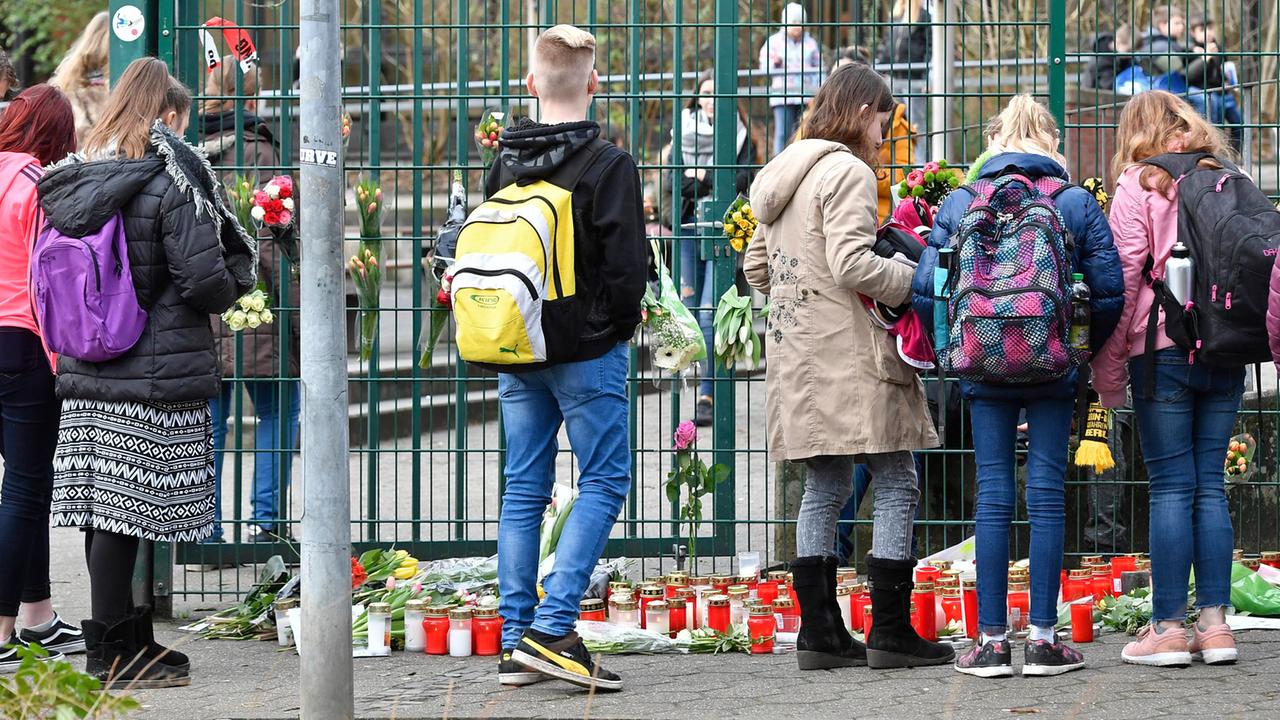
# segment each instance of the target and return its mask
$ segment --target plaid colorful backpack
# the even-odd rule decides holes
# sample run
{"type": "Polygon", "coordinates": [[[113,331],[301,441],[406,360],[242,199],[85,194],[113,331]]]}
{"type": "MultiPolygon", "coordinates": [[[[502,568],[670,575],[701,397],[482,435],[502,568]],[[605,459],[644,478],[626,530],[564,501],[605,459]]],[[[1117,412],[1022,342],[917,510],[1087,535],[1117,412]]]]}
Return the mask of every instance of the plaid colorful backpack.
{"type": "Polygon", "coordinates": [[[943,370],[968,381],[992,384],[1032,384],[1056,380],[1087,360],[1070,348],[1072,239],[1054,199],[1071,185],[1062,179],[1050,177],[1032,178],[1015,172],[991,180],[981,179],[968,186],[974,197],[958,225],[956,252],[951,264],[946,308],[948,331],[946,346],[937,351],[943,370]]]}

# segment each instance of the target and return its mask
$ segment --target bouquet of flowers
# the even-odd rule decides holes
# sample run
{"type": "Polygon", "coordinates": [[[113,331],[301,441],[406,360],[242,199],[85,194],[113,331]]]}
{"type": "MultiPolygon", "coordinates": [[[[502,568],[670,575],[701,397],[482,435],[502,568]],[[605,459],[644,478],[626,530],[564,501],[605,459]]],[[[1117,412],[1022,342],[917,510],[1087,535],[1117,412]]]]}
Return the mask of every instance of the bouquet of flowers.
{"type": "Polygon", "coordinates": [[[500,139],[504,131],[503,123],[505,119],[505,112],[491,110],[486,112],[476,127],[475,135],[483,166],[487,169],[492,165],[497,156],[500,139]]]}
{"type": "Polygon", "coordinates": [[[1242,484],[1248,481],[1254,473],[1253,460],[1257,444],[1254,438],[1249,433],[1234,436],[1230,439],[1224,467],[1225,480],[1230,484],[1242,484]]]}
{"type": "Polygon", "coordinates": [[[758,224],[748,199],[745,195],[739,194],[726,211],[723,220],[724,232],[734,250],[740,254],[751,241],[758,224]]]}
{"type": "Polygon", "coordinates": [[[897,193],[901,200],[909,197],[922,199],[932,207],[937,207],[948,194],[962,184],[964,176],[960,170],[949,167],[946,160],[926,162],[921,169],[911,171],[899,186],[897,193]]]}
{"type": "Polygon", "coordinates": [[[362,180],[357,184],[355,193],[360,221],[360,244],[355,255],[348,261],[348,270],[356,287],[359,306],[360,358],[367,361],[371,356],[378,326],[382,273],[380,265],[381,249],[381,232],[382,190],[376,182],[371,180],[362,180]]]}
{"type": "Polygon", "coordinates": [[[646,326],[651,334],[650,347],[654,366],[674,374],[679,374],[706,357],[705,341],[696,320],[675,294],[674,285],[667,287],[671,282],[668,275],[664,282],[662,297],[655,296],[651,288],[647,288],[642,301],[642,324],[646,326]]]}
{"type": "Polygon", "coordinates": [[[465,223],[467,214],[467,199],[461,171],[455,171],[448,207],[446,221],[441,227],[428,260],[432,271],[427,273],[429,296],[429,322],[423,329],[417,346],[420,354],[419,367],[425,369],[430,366],[432,354],[439,338],[448,324],[451,308],[451,268],[454,262],[458,234],[465,223]]]}
{"type": "Polygon", "coordinates": [[[762,344],[756,336],[753,325],[754,317],[750,296],[739,296],[736,287],[730,287],[721,297],[714,316],[715,357],[725,369],[732,370],[736,362],[745,364],[749,370],[754,370],[760,361],[762,349],[762,344]]]}
{"type": "Polygon", "coordinates": [[[270,299],[260,283],[256,289],[240,297],[232,307],[222,313],[221,318],[232,332],[240,332],[246,328],[255,329],[264,324],[273,324],[274,316],[269,307],[270,299]]]}
{"type": "Polygon", "coordinates": [[[253,184],[247,176],[241,174],[237,174],[232,177],[231,181],[225,184],[225,189],[229,207],[243,228],[249,230],[256,228],[257,224],[253,217],[252,211],[254,206],[255,193],[253,184]]]}

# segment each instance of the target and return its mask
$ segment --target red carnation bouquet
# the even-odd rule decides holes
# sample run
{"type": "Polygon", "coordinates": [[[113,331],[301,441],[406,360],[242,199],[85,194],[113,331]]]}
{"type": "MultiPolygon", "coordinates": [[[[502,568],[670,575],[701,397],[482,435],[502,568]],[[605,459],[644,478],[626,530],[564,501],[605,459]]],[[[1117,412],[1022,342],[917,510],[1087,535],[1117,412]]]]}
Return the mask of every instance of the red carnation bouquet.
{"type": "Polygon", "coordinates": [[[290,263],[292,272],[297,273],[298,252],[296,237],[296,225],[294,184],[290,175],[280,175],[271,178],[261,189],[254,192],[251,201],[250,215],[259,228],[266,228],[290,263]]]}

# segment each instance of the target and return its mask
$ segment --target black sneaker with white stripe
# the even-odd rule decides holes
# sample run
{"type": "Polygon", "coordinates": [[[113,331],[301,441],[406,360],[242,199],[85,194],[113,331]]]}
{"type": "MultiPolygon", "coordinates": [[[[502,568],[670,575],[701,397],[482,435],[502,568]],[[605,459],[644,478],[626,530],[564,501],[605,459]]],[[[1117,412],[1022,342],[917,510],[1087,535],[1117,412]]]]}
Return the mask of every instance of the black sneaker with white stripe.
{"type": "MultiPolygon", "coordinates": [[[[16,634],[0,647],[0,674],[14,673],[22,663],[22,657],[18,654],[19,649],[27,646],[16,634]]],[[[65,660],[65,656],[61,652],[51,651],[45,661],[65,660]]]]}
{"type": "Polygon", "coordinates": [[[512,649],[503,649],[499,664],[499,684],[506,686],[523,686],[543,682],[551,678],[543,673],[528,670],[512,661],[512,649]]]}
{"type": "Polygon", "coordinates": [[[549,636],[531,629],[525,633],[512,653],[513,662],[527,670],[534,671],[589,689],[615,691],[622,689],[622,681],[619,676],[602,668],[596,659],[591,656],[575,631],[560,637],[549,636]]]}
{"type": "Polygon", "coordinates": [[[26,644],[38,644],[53,653],[58,652],[69,654],[85,653],[85,643],[82,630],[79,626],[68,624],[55,614],[52,626],[46,630],[40,631],[29,629],[23,629],[19,634],[19,639],[26,644]]]}

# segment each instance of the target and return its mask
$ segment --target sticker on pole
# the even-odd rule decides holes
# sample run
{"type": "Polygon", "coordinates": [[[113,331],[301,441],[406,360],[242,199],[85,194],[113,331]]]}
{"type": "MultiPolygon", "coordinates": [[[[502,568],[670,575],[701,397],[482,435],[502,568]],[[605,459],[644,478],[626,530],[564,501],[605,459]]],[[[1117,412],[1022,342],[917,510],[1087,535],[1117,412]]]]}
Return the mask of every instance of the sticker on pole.
{"type": "Polygon", "coordinates": [[[312,147],[301,147],[299,159],[301,164],[329,167],[338,167],[338,154],[336,151],[328,150],[312,147]]]}
{"type": "MultiPolygon", "coordinates": [[[[248,32],[244,30],[231,21],[216,16],[208,19],[203,26],[212,29],[221,27],[224,39],[239,62],[242,72],[248,73],[257,66],[259,59],[255,46],[248,32]]],[[[206,52],[208,52],[208,46],[206,42],[206,52]]]]}
{"type": "Polygon", "coordinates": [[[146,21],[142,12],[136,5],[124,5],[117,10],[112,21],[112,29],[115,35],[120,41],[128,43],[137,41],[142,35],[145,29],[146,21]]]}

